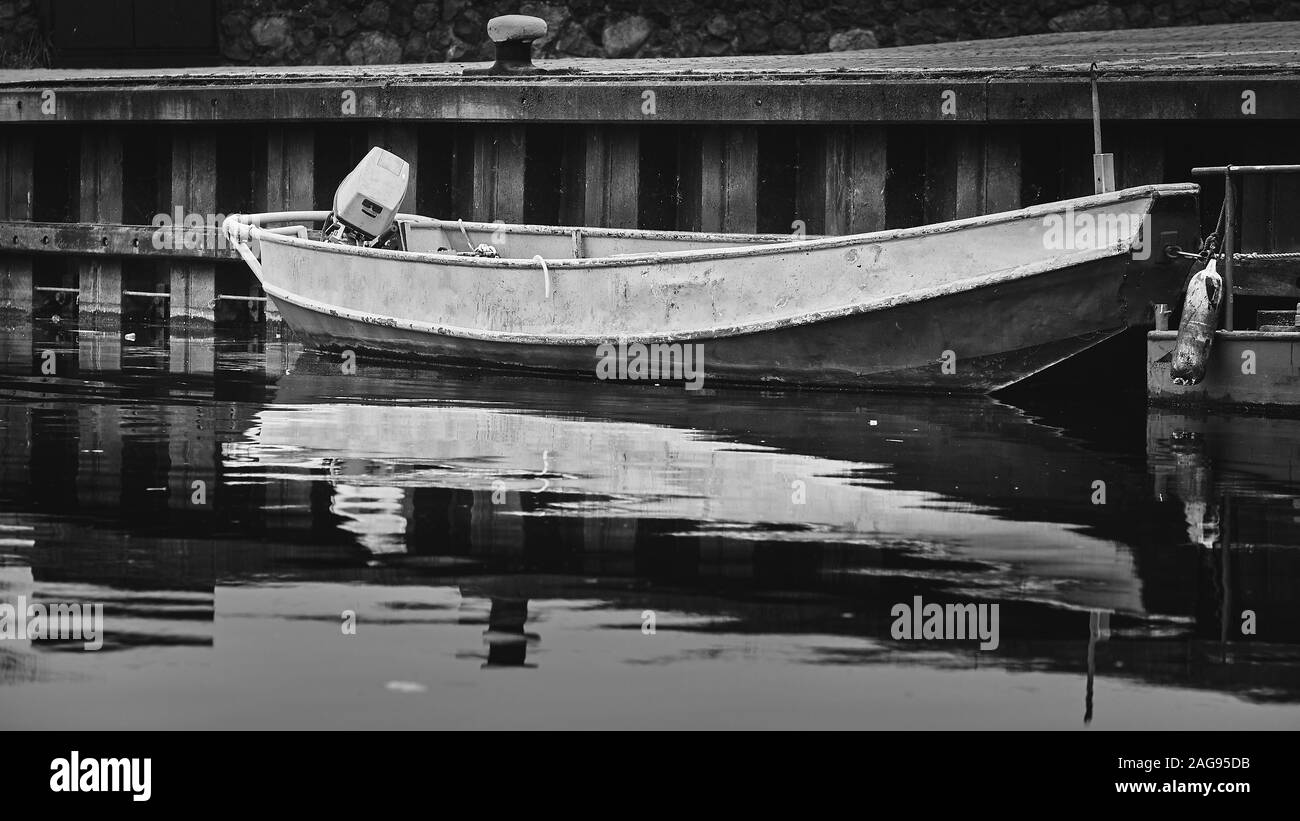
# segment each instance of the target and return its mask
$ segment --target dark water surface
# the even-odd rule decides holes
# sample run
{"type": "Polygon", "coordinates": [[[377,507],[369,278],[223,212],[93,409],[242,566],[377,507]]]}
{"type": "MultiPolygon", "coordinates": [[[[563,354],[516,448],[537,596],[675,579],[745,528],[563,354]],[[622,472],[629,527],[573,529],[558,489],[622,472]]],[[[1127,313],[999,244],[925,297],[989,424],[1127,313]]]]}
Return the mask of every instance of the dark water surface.
{"type": "Polygon", "coordinates": [[[358,364],[356,375],[288,340],[187,339],[141,328],[134,339],[42,323],[0,335],[0,599],[104,603],[106,645],[96,653],[67,642],[0,640],[0,728],[552,727],[1081,728],[1300,728],[1300,421],[1152,411],[1135,401],[957,399],[643,386],[358,364]],[[928,602],[999,603],[1000,646],[982,653],[972,641],[894,641],[890,609],[917,596],[928,602]],[[1242,610],[1255,612],[1256,634],[1242,635],[1242,610]],[[356,612],[356,635],[343,634],[344,611],[356,612]]]}

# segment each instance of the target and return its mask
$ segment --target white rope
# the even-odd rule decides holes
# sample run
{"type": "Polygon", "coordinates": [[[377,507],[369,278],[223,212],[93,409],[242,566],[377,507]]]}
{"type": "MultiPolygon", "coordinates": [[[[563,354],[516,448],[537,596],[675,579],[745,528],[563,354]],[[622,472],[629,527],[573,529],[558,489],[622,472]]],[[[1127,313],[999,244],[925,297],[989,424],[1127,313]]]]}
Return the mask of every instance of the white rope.
{"type": "Polygon", "coordinates": [[[533,256],[533,261],[540,263],[544,274],[545,292],[545,297],[550,300],[551,294],[551,280],[548,267],[543,257],[539,255],[533,256]]]}
{"type": "Polygon", "coordinates": [[[1300,253],[1294,252],[1282,252],[1280,253],[1234,253],[1233,260],[1252,261],[1257,260],[1261,261],[1272,260],[1291,260],[1300,259],[1300,253]]]}

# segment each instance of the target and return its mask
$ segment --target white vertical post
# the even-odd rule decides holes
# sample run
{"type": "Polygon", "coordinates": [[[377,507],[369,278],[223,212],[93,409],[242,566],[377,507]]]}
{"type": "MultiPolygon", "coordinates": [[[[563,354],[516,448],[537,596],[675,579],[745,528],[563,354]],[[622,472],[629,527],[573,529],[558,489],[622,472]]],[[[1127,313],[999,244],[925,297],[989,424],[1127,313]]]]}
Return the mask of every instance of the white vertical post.
{"type": "Polygon", "coordinates": [[[1090,70],[1090,78],[1094,145],[1093,164],[1094,186],[1095,193],[1107,193],[1115,190],[1114,154],[1102,152],[1101,122],[1096,73],[1097,63],[1092,63],[1090,70]]]}

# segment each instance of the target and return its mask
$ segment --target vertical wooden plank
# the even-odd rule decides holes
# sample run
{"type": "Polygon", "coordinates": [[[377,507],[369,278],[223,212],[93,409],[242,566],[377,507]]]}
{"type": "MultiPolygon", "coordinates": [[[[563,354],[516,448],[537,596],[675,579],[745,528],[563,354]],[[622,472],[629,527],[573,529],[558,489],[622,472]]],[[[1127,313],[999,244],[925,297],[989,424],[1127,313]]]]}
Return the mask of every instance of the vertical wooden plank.
{"type": "Polygon", "coordinates": [[[820,160],[815,166],[820,170],[821,179],[812,183],[822,194],[820,232],[830,235],[853,234],[885,229],[885,189],[887,170],[886,130],[879,126],[833,126],[825,128],[820,160]]]}
{"type": "Polygon", "coordinates": [[[496,141],[496,173],[494,181],[495,197],[495,208],[493,219],[508,222],[519,223],[523,221],[525,190],[524,184],[526,161],[526,131],[524,125],[501,127],[502,134],[496,141]]]}
{"type": "Polygon", "coordinates": [[[925,222],[934,223],[966,218],[1017,208],[1020,204],[1021,161],[1018,135],[1011,127],[998,127],[985,130],[969,126],[954,126],[934,131],[927,142],[925,165],[925,222]]]}
{"type": "MultiPolygon", "coordinates": [[[[81,222],[119,224],[123,221],[124,187],[123,170],[123,148],[121,132],[114,127],[83,129],[81,134],[78,218],[81,222]]],[[[79,290],[78,301],[79,321],[100,324],[120,319],[121,310],[122,270],[121,260],[107,257],[85,257],[77,263],[79,290]]]]}
{"type": "MultiPolygon", "coordinates": [[[[32,220],[32,193],[34,181],[34,144],[30,132],[23,128],[10,126],[0,137],[0,220],[27,221],[32,220]]],[[[33,304],[33,262],[30,256],[0,254],[0,312],[23,317],[30,316],[33,304]]]]}
{"type": "Polygon", "coordinates": [[[956,218],[957,209],[956,188],[955,150],[953,134],[955,126],[935,127],[927,134],[925,144],[924,183],[924,222],[928,224],[949,221],[956,218]]]}
{"type": "Polygon", "coordinates": [[[1120,185],[1124,188],[1163,183],[1165,175],[1165,152],[1162,132],[1158,126],[1143,124],[1125,129],[1121,134],[1120,151],[1118,157],[1120,185]]]}
{"type": "Polygon", "coordinates": [[[637,126],[589,126],[586,131],[584,212],[587,225],[602,227],[637,228],[639,187],[640,133],[637,126]]]}
{"type": "Polygon", "coordinates": [[[473,144],[471,127],[456,123],[439,123],[435,125],[416,126],[414,130],[417,146],[417,181],[411,186],[416,198],[409,212],[445,219],[471,219],[473,179],[473,144]]]}
{"type": "Polygon", "coordinates": [[[559,219],[561,224],[571,226],[582,226],[586,219],[586,153],[585,130],[588,126],[580,125],[564,125],[565,131],[563,146],[559,219]]]}
{"type": "Polygon", "coordinates": [[[855,210],[859,210],[859,203],[864,198],[855,178],[855,161],[854,128],[850,126],[837,126],[827,129],[825,151],[824,209],[825,233],[839,235],[854,233],[852,226],[855,210]]]}
{"type": "MultiPolygon", "coordinates": [[[[264,166],[257,175],[254,196],[259,208],[265,211],[313,210],[315,193],[315,130],[309,126],[288,126],[273,124],[268,127],[265,150],[262,155],[264,166]]],[[[278,310],[273,302],[267,301],[264,307],[267,328],[272,329],[281,319],[278,310]]],[[[258,282],[255,296],[265,296],[258,282]]],[[[324,203],[319,207],[330,208],[333,203],[324,203]]]]}
{"type": "Polygon", "coordinates": [[[758,132],[755,126],[733,126],[726,129],[725,153],[725,212],[722,231],[732,233],[753,233],[757,231],[758,132]]]}
{"type": "Polygon", "coordinates": [[[524,125],[494,125],[476,126],[474,138],[473,181],[473,219],[482,222],[501,221],[512,223],[522,222],[525,189],[524,182],[526,135],[524,125]]]}
{"type": "Polygon", "coordinates": [[[1019,209],[1021,205],[1021,136],[1018,126],[987,126],[983,131],[983,200],[979,214],[989,214],[1019,209]]]}
{"type": "Polygon", "coordinates": [[[698,186],[700,230],[706,232],[720,232],[725,219],[725,182],[726,170],[725,135],[723,126],[706,126],[701,129],[700,150],[700,181],[698,186]]]}
{"type": "Polygon", "coordinates": [[[400,209],[401,213],[415,213],[417,184],[419,165],[419,157],[417,128],[414,124],[400,123],[378,123],[371,126],[368,135],[370,144],[390,151],[408,162],[409,166],[409,178],[407,192],[400,209]]]}
{"type": "Polygon", "coordinates": [[[685,126],[677,129],[677,168],[676,193],[677,205],[675,226],[677,230],[702,232],[702,167],[704,130],[697,126],[685,126]]]}
{"type": "Polygon", "coordinates": [[[1065,199],[1095,194],[1095,182],[1091,154],[1092,134],[1067,124],[1052,125],[1047,131],[1047,139],[1055,138],[1058,144],[1059,150],[1057,165],[1061,170],[1058,198],[1065,199]]]}
{"type": "Polygon", "coordinates": [[[806,235],[826,235],[830,206],[828,198],[828,186],[829,150],[834,131],[841,127],[807,126],[800,129],[796,138],[797,169],[796,174],[796,220],[803,220],[806,235]]]}
{"type": "Polygon", "coordinates": [[[700,229],[707,232],[754,233],[757,229],[758,134],[755,126],[705,126],[700,143],[700,229]]]}
{"type": "Polygon", "coordinates": [[[851,191],[848,225],[850,233],[857,233],[884,230],[886,226],[885,193],[888,170],[887,131],[882,126],[854,126],[850,135],[853,183],[851,191]]]}
{"type": "MultiPolygon", "coordinates": [[[[264,170],[257,178],[256,201],[264,211],[311,210],[317,206],[314,202],[315,132],[310,126],[285,126],[276,124],[268,127],[264,170]]],[[[320,208],[329,208],[332,203],[321,203],[320,208]]]]}
{"type": "Polygon", "coordinates": [[[531,224],[558,225],[563,223],[561,216],[563,208],[567,148],[565,139],[567,130],[566,126],[553,124],[531,124],[526,127],[525,139],[524,220],[531,224]]]}
{"type": "Polygon", "coordinates": [[[985,197],[984,144],[982,137],[975,127],[958,127],[951,144],[950,171],[954,188],[954,219],[962,219],[979,215],[983,212],[985,197]]]}
{"type": "Polygon", "coordinates": [[[452,187],[450,217],[457,218],[473,219],[474,205],[474,186],[475,182],[476,130],[473,126],[462,124],[449,125],[453,147],[452,154],[451,183],[452,187]]]}
{"type": "Polygon", "coordinates": [[[123,206],[123,146],[120,130],[111,127],[82,130],[81,138],[79,201],[79,221],[84,222],[117,224],[122,222],[123,206]]]}
{"type": "MultiPolygon", "coordinates": [[[[172,213],[178,206],[183,214],[198,216],[206,221],[208,215],[216,215],[216,136],[207,128],[179,126],[173,131],[170,160],[172,213]]],[[[215,279],[215,264],[207,261],[175,260],[170,265],[170,305],[169,322],[173,328],[191,325],[208,325],[214,321],[215,279]]]]}

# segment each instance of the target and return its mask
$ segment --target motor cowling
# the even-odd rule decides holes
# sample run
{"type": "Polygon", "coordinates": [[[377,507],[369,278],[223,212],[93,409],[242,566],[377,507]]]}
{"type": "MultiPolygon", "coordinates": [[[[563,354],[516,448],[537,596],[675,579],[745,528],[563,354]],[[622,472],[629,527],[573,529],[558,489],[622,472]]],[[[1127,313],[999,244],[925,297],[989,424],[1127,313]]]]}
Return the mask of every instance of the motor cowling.
{"type": "Polygon", "coordinates": [[[373,147],[353,171],[349,173],[335,192],[332,212],[325,228],[326,237],[331,240],[350,244],[373,245],[384,239],[391,231],[409,186],[409,163],[394,154],[379,147],[373,147]]]}

